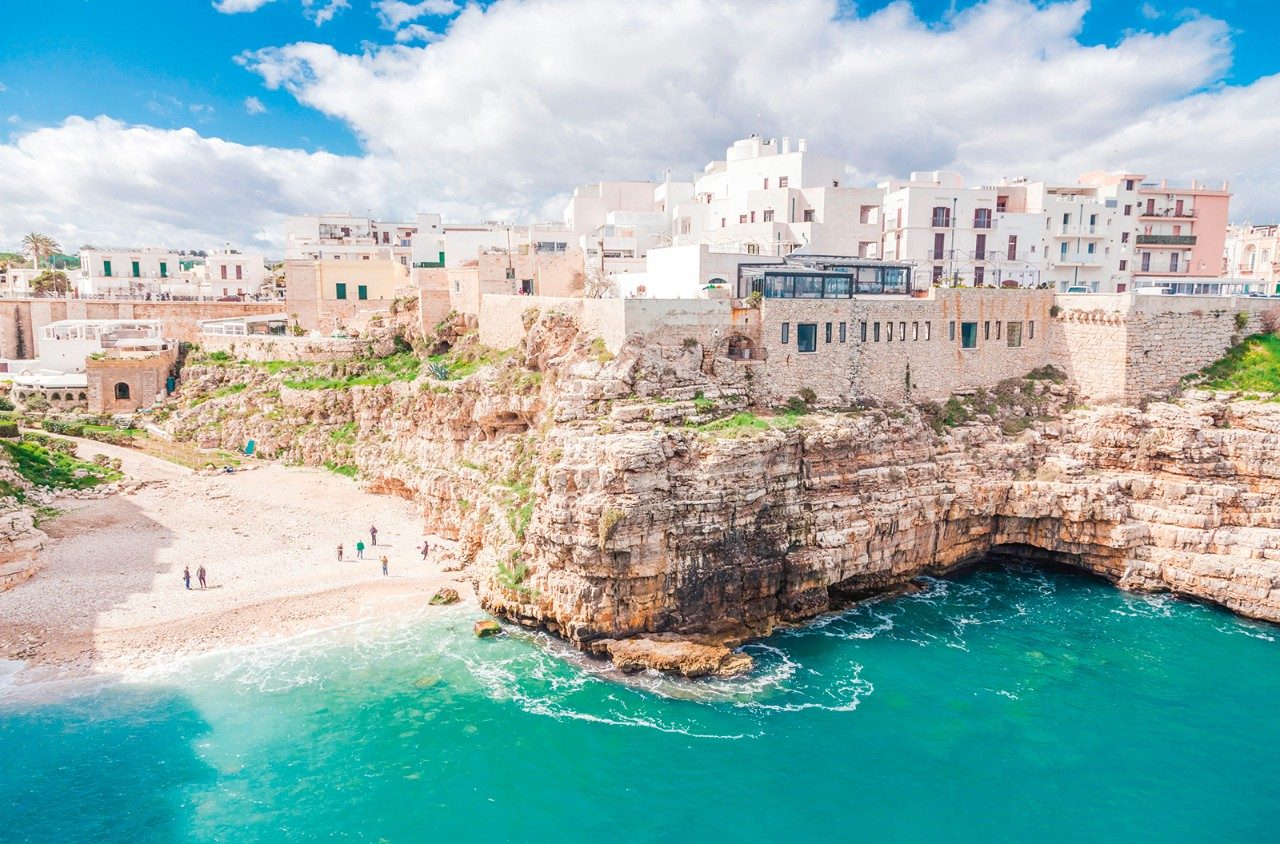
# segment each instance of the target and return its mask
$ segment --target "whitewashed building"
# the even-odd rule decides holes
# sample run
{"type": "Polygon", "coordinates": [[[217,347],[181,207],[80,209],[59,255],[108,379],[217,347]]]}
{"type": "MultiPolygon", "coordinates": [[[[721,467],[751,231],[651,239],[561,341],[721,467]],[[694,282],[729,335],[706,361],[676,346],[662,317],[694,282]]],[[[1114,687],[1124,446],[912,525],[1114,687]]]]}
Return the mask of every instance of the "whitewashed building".
{"type": "Polygon", "coordinates": [[[70,274],[70,281],[76,295],[85,298],[163,298],[170,297],[193,298],[201,296],[202,273],[195,269],[201,259],[162,248],[133,248],[83,250],[80,254],[81,265],[79,274],[70,274]]]}
{"type": "Polygon", "coordinates": [[[261,253],[225,251],[208,254],[203,265],[203,295],[214,298],[222,298],[232,296],[252,297],[263,294],[267,283],[264,257],[261,253]]]}

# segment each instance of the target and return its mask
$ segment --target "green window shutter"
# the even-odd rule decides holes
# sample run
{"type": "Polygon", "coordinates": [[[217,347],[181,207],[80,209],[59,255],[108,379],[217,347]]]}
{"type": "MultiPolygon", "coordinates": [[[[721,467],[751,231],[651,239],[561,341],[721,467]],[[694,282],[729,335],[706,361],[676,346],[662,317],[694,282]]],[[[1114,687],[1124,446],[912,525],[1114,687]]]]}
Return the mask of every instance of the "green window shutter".
{"type": "Polygon", "coordinates": [[[104,260],[103,265],[103,275],[106,277],[111,277],[112,273],[111,260],[104,260]]]}
{"type": "Polygon", "coordinates": [[[160,278],[167,278],[167,263],[162,261],[159,265],[160,278]]]}
{"type": "Polygon", "coordinates": [[[136,261],[131,262],[132,274],[133,277],[136,278],[140,276],[140,262],[136,261]]]}
{"type": "Polygon", "coordinates": [[[347,299],[347,285],[344,283],[338,283],[335,285],[336,289],[336,299],[343,300],[347,299]]]}
{"type": "Polygon", "coordinates": [[[358,285],[358,300],[368,300],[368,289],[366,285],[358,285]]]}

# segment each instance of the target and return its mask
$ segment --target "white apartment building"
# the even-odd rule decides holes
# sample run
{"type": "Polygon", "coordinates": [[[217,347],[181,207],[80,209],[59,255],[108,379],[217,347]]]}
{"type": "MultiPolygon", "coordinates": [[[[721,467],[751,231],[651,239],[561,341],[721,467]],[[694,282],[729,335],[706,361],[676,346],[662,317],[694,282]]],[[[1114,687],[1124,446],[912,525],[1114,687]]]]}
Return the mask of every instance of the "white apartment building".
{"type": "Polygon", "coordinates": [[[189,255],[160,248],[102,249],[83,250],[80,254],[81,267],[79,275],[71,275],[71,286],[79,296],[89,298],[100,297],[137,298],[196,297],[201,295],[201,278],[192,270],[200,260],[189,255]]]}
{"type": "Polygon", "coordinates": [[[235,296],[254,296],[263,293],[266,282],[266,271],[264,257],[261,253],[243,253],[231,251],[209,253],[204,262],[203,285],[203,294],[216,298],[235,296]]]}
{"type": "Polygon", "coordinates": [[[563,253],[569,251],[576,241],[572,231],[560,223],[540,223],[521,225],[491,222],[470,224],[444,224],[444,244],[445,266],[452,268],[477,260],[484,254],[509,251],[515,254],[533,254],[563,253]]]}
{"type": "Polygon", "coordinates": [[[652,248],[669,244],[670,222],[666,209],[671,201],[685,202],[692,196],[692,182],[674,183],[668,178],[665,182],[637,181],[607,181],[576,188],[564,211],[564,226],[576,236],[576,245],[583,250],[586,264],[607,275],[644,271],[646,253],[652,248]]]}
{"type": "Polygon", "coordinates": [[[393,259],[408,268],[416,263],[438,265],[443,242],[443,235],[440,215],[428,213],[418,214],[414,222],[387,222],[348,214],[326,213],[315,215],[289,216],[285,222],[285,260],[360,260],[393,259]]]}

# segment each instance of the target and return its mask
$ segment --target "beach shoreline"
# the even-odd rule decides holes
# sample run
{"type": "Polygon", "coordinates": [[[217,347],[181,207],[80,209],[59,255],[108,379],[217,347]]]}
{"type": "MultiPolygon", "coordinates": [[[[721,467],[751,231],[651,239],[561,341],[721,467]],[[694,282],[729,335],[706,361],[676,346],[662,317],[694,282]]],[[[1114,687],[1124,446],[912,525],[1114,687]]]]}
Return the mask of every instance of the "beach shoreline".
{"type": "Polygon", "coordinates": [[[59,515],[43,526],[51,539],[41,553],[34,578],[0,594],[0,659],[23,667],[16,673],[81,677],[137,671],[220,650],[275,642],[305,633],[424,608],[438,589],[453,588],[466,600],[474,590],[452,566],[448,543],[433,539],[430,559],[422,561],[421,515],[413,501],[363,492],[353,481],[321,470],[260,463],[250,471],[212,475],[196,473],[126,449],[78,440],[83,458],[99,453],[121,458],[126,476],[139,482],[124,492],[96,500],[59,500],[59,515]],[[199,587],[197,573],[201,564],[208,570],[208,589],[199,587]],[[356,560],[355,542],[365,542],[364,560],[356,560]],[[369,526],[377,525],[379,545],[372,546],[369,526]],[[389,575],[382,575],[380,557],[388,556],[389,575]],[[183,582],[184,566],[191,571],[191,590],[183,582]],[[338,562],[337,544],[344,544],[344,561],[338,562]]]}

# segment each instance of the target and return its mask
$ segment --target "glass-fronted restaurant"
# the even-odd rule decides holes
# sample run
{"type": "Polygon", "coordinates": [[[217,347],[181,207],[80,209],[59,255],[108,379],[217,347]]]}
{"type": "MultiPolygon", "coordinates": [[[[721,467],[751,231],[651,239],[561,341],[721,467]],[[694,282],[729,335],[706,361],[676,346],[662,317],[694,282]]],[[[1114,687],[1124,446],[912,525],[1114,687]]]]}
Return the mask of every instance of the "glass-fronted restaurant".
{"type": "Polygon", "coordinates": [[[809,256],[803,259],[787,258],[777,264],[760,264],[740,265],[738,272],[738,296],[742,299],[758,291],[765,298],[850,298],[855,295],[874,294],[908,294],[911,290],[911,265],[874,261],[858,261],[847,258],[809,256]]]}

